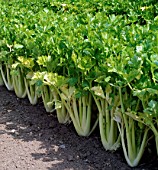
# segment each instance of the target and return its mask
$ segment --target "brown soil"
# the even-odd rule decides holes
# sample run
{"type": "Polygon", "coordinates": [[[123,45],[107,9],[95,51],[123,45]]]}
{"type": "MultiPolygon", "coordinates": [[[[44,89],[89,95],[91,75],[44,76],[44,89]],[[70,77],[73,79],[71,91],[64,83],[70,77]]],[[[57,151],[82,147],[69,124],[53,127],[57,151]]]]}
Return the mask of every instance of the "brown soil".
{"type": "MultiPolygon", "coordinates": [[[[102,146],[99,136],[98,131],[94,133],[88,138],[80,137],[77,135],[72,125],[62,125],[58,123],[56,117],[53,115],[46,113],[41,101],[37,106],[32,106],[27,99],[19,99],[15,96],[14,92],[7,91],[5,87],[0,87],[0,170],[69,170],[113,170],[117,169],[124,170],[130,170],[124,159],[121,149],[114,153],[106,152],[102,146]]],[[[133,169],[137,170],[156,170],[158,166],[156,156],[152,155],[152,159],[147,159],[151,156],[149,151],[144,158],[139,167],[133,169]]]]}

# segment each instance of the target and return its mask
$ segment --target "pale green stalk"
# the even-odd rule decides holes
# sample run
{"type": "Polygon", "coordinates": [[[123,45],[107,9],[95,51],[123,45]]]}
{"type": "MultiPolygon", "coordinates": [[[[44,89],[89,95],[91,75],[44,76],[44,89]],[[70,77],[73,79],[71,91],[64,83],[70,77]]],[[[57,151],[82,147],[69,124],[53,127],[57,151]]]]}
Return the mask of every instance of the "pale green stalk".
{"type": "Polygon", "coordinates": [[[55,107],[57,115],[57,118],[59,122],[60,123],[64,124],[68,122],[69,120],[69,114],[68,114],[63,101],[61,98],[61,102],[60,99],[60,98],[58,94],[55,89],[52,91],[52,92],[54,100],[55,103],[60,102],[60,107],[59,105],[58,108],[56,105],[55,107]]]}
{"type": "MultiPolygon", "coordinates": [[[[81,96],[78,100],[79,106],[79,108],[82,108],[82,100],[81,96]]],[[[82,115],[82,111],[83,110],[79,109],[79,114],[80,120],[82,120],[83,114],[82,115]]]]}
{"type": "Polygon", "coordinates": [[[1,73],[0,76],[0,86],[4,85],[3,79],[1,73]]]}
{"type": "Polygon", "coordinates": [[[82,96],[78,99],[73,95],[70,97],[62,97],[61,93],[59,92],[58,92],[61,97],[63,100],[65,106],[68,112],[73,123],[77,133],[81,136],[89,136],[95,128],[97,126],[98,118],[92,128],[91,127],[91,108],[92,98],[91,94],[90,94],[86,96],[82,96]]]}
{"type": "MultiPolygon", "coordinates": [[[[78,125],[81,126],[79,116],[77,105],[76,101],[77,103],[77,101],[75,97],[72,97],[72,107],[73,111],[74,115],[73,113],[74,118],[77,122],[78,125]]],[[[71,102],[69,102],[69,107],[71,107],[71,102]]],[[[79,108],[80,109],[83,107],[79,108]]]]}
{"type": "Polygon", "coordinates": [[[5,65],[4,64],[5,70],[3,70],[4,68],[3,69],[1,64],[0,66],[0,69],[2,78],[4,83],[8,90],[12,91],[14,89],[13,84],[12,76],[10,75],[10,71],[9,66],[5,65]]]}
{"type": "Polygon", "coordinates": [[[52,102],[54,98],[53,99],[53,95],[49,88],[49,86],[45,85],[42,87],[42,93],[41,91],[42,95],[42,98],[44,106],[46,110],[46,112],[53,112],[54,110],[51,103],[51,105],[48,105],[48,102],[52,102]]]}
{"type": "Polygon", "coordinates": [[[27,95],[29,100],[32,105],[33,105],[37,104],[38,100],[37,90],[36,89],[36,85],[31,85],[30,80],[28,80],[25,78],[24,77],[24,81],[27,95]]]}
{"type": "MultiPolygon", "coordinates": [[[[107,134],[109,134],[110,130],[110,113],[108,107],[108,102],[106,100],[102,100],[101,103],[103,103],[102,108],[104,108],[104,112],[102,113],[105,113],[105,117],[106,127],[106,134],[107,134]]],[[[106,137],[108,138],[109,136],[109,135],[106,137]]],[[[113,119],[113,118],[112,117],[112,119],[113,119]]]]}
{"type": "Polygon", "coordinates": [[[69,114],[74,125],[75,129],[78,134],[78,135],[83,136],[84,135],[80,127],[80,125],[79,125],[77,120],[75,119],[74,114],[71,107],[69,105],[64,99],[63,102],[69,114]]]}
{"type": "MultiPolygon", "coordinates": [[[[85,123],[84,122],[85,126],[81,125],[84,127],[82,128],[86,127],[87,131],[89,131],[89,135],[92,133],[96,126],[98,121],[96,119],[96,121],[93,127],[92,128],[93,129],[89,129],[91,128],[91,114],[92,102],[92,96],[93,95],[89,94],[87,104],[87,111],[86,109],[87,113],[86,115],[85,113],[85,119],[84,117],[85,123]]],[[[86,103],[86,100],[85,101],[86,103]]]]}
{"type": "MultiPolygon", "coordinates": [[[[106,99],[101,98],[97,97],[92,93],[99,112],[99,125],[101,140],[103,145],[106,150],[115,150],[119,147],[120,143],[120,137],[117,133],[117,125],[115,121],[114,120],[114,112],[113,110],[109,111],[107,111],[108,109],[108,104],[106,100],[106,99]]],[[[117,103],[115,100],[115,104],[117,103]]],[[[115,105],[114,107],[116,107],[115,105]]]]}
{"type": "Polygon", "coordinates": [[[15,93],[17,96],[17,97],[21,98],[25,98],[27,93],[26,92],[25,84],[24,81],[24,77],[22,76],[22,72],[19,68],[19,71],[17,75],[15,74],[12,75],[13,85],[15,93]]]}
{"type": "MultiPolygon", "coordinates": [[[[82,107],[82,119],[80,119],[81,125],[81,127],[83,130],[86,126],[86,130],[87,129],[86,125],[87,121],[86,122],[87,118],[87,116],[88,112],[87,114],[86,100],[85,96],[83,96],[82,99],[83,106],[82,107]]],[[[80,108],[79,107],[79,109],[80,109],[80,108]]],[[[88,130],[89,130],[89,129],[88,128],[88,130]]]]}
{"type": "Polygon", "coordinates": [[[136,146],[136,140],[139,140],[135,138],[136,133],[135,124],[136,126],[136,121],[130,117],[125,114],[125,110],[124,108],[122,96],[121,87],[119,87],[119,92],[121,104],[121,107],[122,121],[120,126],[120,122],[117,121],[117,123],[121,137],[121,141],[124,154],[126,160],[129,166],[134,167],[138,165],[142,156],[144,152],[145,146],[146,148],[147,138],[149,128],[146,125],[144,128],[143,134],[141,134],[140,133],[138,138],[141,138],[142,140],[141,144],[138,146],[136,146]],[[126,144],[125,140],[127,140],[127,146],[126,146],[125,142],[126,144]],[[126,132],[126,136],[125,137],[124,131],[126,132]],[[124,129],[125,127],[125,131],[124,129]],[[143,138],[142,136],[143,135],[143,138]]]}

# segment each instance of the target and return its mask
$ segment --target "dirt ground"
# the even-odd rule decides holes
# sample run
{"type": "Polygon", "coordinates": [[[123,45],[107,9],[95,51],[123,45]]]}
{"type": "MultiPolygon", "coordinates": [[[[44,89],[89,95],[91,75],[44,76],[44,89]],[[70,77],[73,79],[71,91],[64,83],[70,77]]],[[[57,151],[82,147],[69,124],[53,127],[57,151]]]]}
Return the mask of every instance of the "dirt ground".
{"type": "MultiPolygon", "coordinates": [[[[102,146],[99,136],[95,131],[89,138],[80,137],[77,135],[72,125],[62,125],[58,123],[56,117],[45,112],[44,108],[41,102],[37,105],[33,106],[29,103],[27,99],[19,99],[15,96],[14,92],[7,91],[5,87],[0,87],[0,170],[107,170],[118,170],[116,169],[125,170],[132,170],[128,166],[125,161],[121,150],[114,153],[106,152],[102,146]]],[[[139,170],[154,170],[158,169],[158,162],[157,158],[148,151],[145,155],[139,167],[132,169],[139,170]]]]}

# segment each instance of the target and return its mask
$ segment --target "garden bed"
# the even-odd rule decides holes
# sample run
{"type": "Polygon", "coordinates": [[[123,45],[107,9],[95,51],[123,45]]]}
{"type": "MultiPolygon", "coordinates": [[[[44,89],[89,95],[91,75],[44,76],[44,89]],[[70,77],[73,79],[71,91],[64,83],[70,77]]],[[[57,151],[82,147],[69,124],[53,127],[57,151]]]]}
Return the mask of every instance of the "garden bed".
{"type": "MultiPolygon", "coordinates": [[[[132,169],[127,165],[122,152],[121,149],[114,153],[106,152],[101,143],[100,138],[98,134],[94,133],[88,138],[84,137],[79,137],[76,133],[74,129],[71,124],[63,125],[59,124],[55,116],[46,113],[42,103],[39,103],[38,106],[32,106],[27,99],[18,99],[14,93],[7,91],[5,87],[0,87],[0,170],[8,170],[12,169],[21,170],[31,169],[48,170],[92,170],[115,169],[128,170],[132,169]]],[[[157,169],[158,165],[156,155],[150,153],[150,146],[144,155],[144,157],[140,164],[135,170],[151,170],[157,169]]]]}

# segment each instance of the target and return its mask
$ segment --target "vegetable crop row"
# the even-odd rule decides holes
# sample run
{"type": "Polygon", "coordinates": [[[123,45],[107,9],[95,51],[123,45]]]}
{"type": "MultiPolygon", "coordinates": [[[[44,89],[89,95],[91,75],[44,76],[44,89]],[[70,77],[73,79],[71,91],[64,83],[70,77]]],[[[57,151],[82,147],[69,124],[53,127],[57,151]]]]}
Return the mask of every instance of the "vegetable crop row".
{"type": "Polygon", "coordinates": [[[155,146],[158,156],[158,48],[158,2],[153,0],[139,1],[135,2],[127,0],[122,1],[116,0],[103,2],[99,0],[88,1],[84,0],[76,1],[67,0],[62,2],[46,0],[41,2],[26,0],[0,1],[0,73],[1,71],[0,82],[1,85],[5,84],[8,90],[14,90],[18,97],[23,98],[27,96],[31,104],[37,104],[39,96],[42,98],[46,111],[56,113],[59,122],[64,124],[72,122],[78,135],[83,136],[89,136],[99,123],[100,136],[102,144],[106,150],[117,150],[121,145],[126,159],[129,166],[133,167],[138,165],[151,136],[155,137],[155,146]]]}

